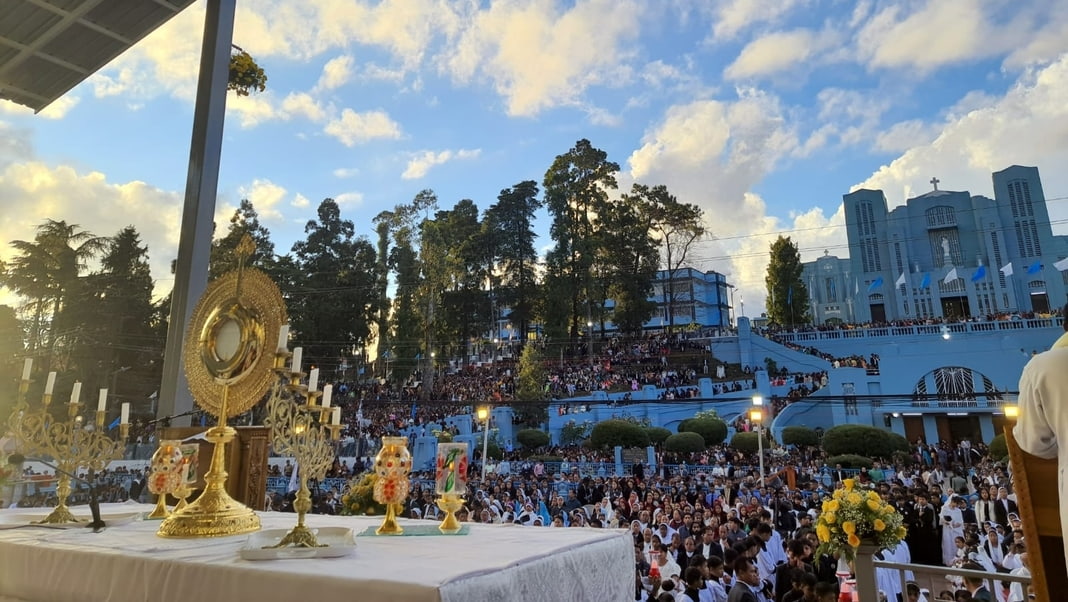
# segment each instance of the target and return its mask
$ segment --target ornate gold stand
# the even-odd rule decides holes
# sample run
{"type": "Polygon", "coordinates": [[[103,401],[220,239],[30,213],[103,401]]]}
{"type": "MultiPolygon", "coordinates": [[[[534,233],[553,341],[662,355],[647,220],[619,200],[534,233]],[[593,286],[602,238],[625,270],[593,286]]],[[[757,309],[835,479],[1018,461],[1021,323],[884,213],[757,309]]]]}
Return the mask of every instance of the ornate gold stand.
{"type": "Polygon", "coordinates": [[[308,548],[313,547],[327,547],[327,544],[320,544],[315,535],[304,523],[305,516],[312,508],[310,491],[307,487],[307,482],[306,478],[301,478],[301,487],[294,502],[294,509],[298,515],[298,523],[291,531],[287,533],[279,543],[268,547],[273,548],[279,548],[289,546],[308,548]]]}
{"type": "Polygon", "coordinates": [[[57,505],[49,515],[40,521],[36,521],[36,524],[63,524],[79,522],[77,518],[72,514],[67,505],[66,501],[71,493],[70,478],[65,475],[58,475],[56,493],[58,501],[57,505]]]}
{"type": "Polygon", "coordinates": [[[459,532],[462,527],[461,523],[456,518],[455,513],[463,507],[463,500],[458,495],[452,494],[444,494],[436,500],[437,506],[447,514],[438,529],[443,533],[448,534],[454,534],[459,532]]]}
{"type": "Polygon", "coordinates": [[[187,485],[182,485],[174,494],[180,501],[174,506],[174,511],[177,512],[188,506],[187,498],[192,494],[192,489],[187,485]]]}
{"type": "Polygon", "coordinates": [[[404,532],[402,527],[397,522],[396,504],[386,504],[386,512],[384,520],[380,527],[375,531],[376,535],[400,535],[404,532]]]}
{"type": "Polygon", "coordinates": [[[215,445],[210,468],[205,476],[206,486],[201,496],[180,511],[172,513],[161,525],[156,534],[162,537],[186,538],[191,537],[213,537],[243,534],[261,529],[260,519],[253,510],[233,499],[226,491],[225,485],[228,474],[225,469],[225,445],[233,439],[236,430],[228,426],[217,426],[207,431],[206,438],[215,445]]]}
{"type": "Polygon", "coordinates": [[[159,493],[157,503],[153,511],[145,517],[148,520],[155,520],[164,519],[168,517],[170,513],[168,510],[166,503],[166,493],[159,493]]]}

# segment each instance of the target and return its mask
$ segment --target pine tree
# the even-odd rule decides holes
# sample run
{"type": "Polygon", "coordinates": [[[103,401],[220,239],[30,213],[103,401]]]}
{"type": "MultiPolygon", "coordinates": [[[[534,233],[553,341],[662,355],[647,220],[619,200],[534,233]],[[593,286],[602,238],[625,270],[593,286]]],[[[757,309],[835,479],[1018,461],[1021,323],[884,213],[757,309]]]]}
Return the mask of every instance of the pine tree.
{"type": "Polygon", "coordinates": [[[765,281],[768,295],[766,302],[767,314],[770,321],[782,325],[804,324],[809,322],[809,297],[807,289],[802,280],[802,267],[798,246],[789,238],[780,235],[770,246],[770,259],[767,269],[765,281]]]}

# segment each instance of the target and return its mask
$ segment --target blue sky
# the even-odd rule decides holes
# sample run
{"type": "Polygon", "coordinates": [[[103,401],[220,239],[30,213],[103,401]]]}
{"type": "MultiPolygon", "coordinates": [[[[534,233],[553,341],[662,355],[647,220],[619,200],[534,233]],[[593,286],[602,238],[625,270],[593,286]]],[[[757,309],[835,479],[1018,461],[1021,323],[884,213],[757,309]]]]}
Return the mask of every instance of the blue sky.
{"type": "MultiPolygon", "coordinates": [[[[370,235],[373,216],[431,187],[444,209],[467,197],[485,209],[502,189],[529,178],[539,182],[554,158],[585,137],[619,163],[621,192],[635,182],[666,185],[682,200],[703,206],[712,235],[695,253],[695,266],[725,272],[739,288],[748,316],[761,311],[768,243],[779,233],[791,234],[809,260],[825,250],[846,256],[841,195],[859,186],[882,188],[893,206],[930,189],[931,176],[941,178],[941,188],[991,195],[990,173],[1014,163],[1039,166],[1049,199],[1068,195],[1068,15],[1051,0],[912,0],[869,2],[801,0],[525,0],[505,1],[387,0],[240,0],[234,42],[252,53],[269,74],[268,92],[248,98],[229,97],[217,213],[222,226],[241,197],[252,199],[281,252],[289,249],[323,197],[336,198],[359,231],[370,235]]],[[[167,267],[176,252],[204,4],[198,2],[39,115],[0,100],[0,242],[33,238],[33,227],[46,218],[66,219],[104,236],[133,223],[148,243],[160,289],[169,286],[167,267]]],[[[1053,221],[1068,218],[1068,201],[1051,201],[1053,221]]]]}

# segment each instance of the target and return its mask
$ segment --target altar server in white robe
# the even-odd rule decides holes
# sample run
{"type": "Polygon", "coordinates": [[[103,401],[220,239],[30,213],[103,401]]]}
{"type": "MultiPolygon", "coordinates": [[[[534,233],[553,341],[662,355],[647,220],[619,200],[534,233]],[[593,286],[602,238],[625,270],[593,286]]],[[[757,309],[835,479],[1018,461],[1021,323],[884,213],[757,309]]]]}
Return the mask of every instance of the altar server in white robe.
{"type": "Polygon", "coordinates": [[[956,538],[964,536],[962,512],[959,507],[960,498],[953,496],[943,507],[939,517],[942,527],[942,550],[944,566],[952,566],[957,556],[956,538]]]}

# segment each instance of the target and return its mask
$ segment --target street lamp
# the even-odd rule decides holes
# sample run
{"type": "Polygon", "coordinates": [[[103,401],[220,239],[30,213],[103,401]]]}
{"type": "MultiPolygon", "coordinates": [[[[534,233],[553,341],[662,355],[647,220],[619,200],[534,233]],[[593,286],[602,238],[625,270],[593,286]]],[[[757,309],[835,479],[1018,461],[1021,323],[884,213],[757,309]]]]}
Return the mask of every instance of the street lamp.
{"type": "Polygon", "coordinates": [[[490,415],[490,409],[484,406],[477,409],[477,419],[484,424],[484,430],[482,458],[482,470],[481,479],[484,485],[486,477],[486,468],[488,449],[489,421],[490,415]]]}
{"type": "Polygon", "coordinates": [[[589,344],[589,360],[591,367],[594,363],[593,343],[592,328],[593,324],[592,321],[587,321],[587,329],[589,344]]]}
{"type": "Polygon", "coordinates": [[[1007,404],[1002,407],[1005,417],[1012,420],[1016,420],[1019,415],[1019,407],[1016,405],[1007,404]]]}
{"type": "Polygon", "coordinates": [[[750,412],[750,420],[757,425],[760,484],[761,488],[765,486],[765,475],[762,440],[763,427],[762,423],[763,419],[763,413],[762,409],[763,403],[763,398],[759,394],[752,397],[753,408],[750,412]]]}

